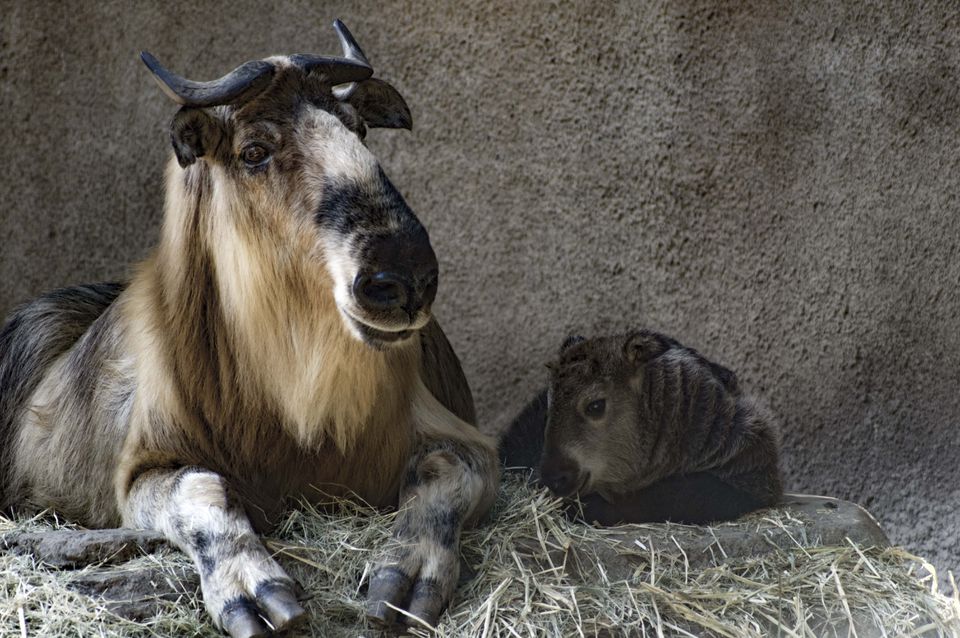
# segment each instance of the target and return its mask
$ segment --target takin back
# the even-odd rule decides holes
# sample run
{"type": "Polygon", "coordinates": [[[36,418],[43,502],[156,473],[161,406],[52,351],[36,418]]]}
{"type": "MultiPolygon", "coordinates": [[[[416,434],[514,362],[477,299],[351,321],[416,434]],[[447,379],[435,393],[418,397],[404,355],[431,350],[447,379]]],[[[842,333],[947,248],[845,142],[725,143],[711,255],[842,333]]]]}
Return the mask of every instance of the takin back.
{"type": "Polygon", "coordinates": [[[540,481],[556,495],[567,498],[570,511],[603,525],[665,521],[699,524],[733,519],[749,511],[777,503],[783,494],[778,463],[778,435],[767,414],[742,392],[734,373],[660,333],[643,330],[627,334],[589,339],[574,337],[565,340],[557,360],[549,364],[550,384],[511,425],[500,440],[500,458],[507,467],[538,468],[540,481]]]}
{"type": "Polygon", "coordinates": [[[50,508],[89,527],[125,526],[158,530],[191,557],[200,575],[204,603],[215,624],[236,637],[261,636],[303,620],[297,587],[261,543],[256,533],[272,526],[288,497],[327,502],[331,497],[354,496],[376,506],[400,506],[392,539],[386,539],[369,581],[368,617],[378,624],[393,625],[397,606],[433,625],[450,599],[458,579],[460,531],[488,511],[499,485],[495,444],[476,429],[472,397],[456,357],[430,310],[438,285],[438,263],[425,230],[362,141],[368,127],[410,128],[410,112],[395,88],[378,79],[348,29],[336,21],[344,57],[298,54],[248,62],[216,81],[195,82],[171,73],[146,52],[141,56],[166,94],[181,106],[171,125],[173,154],[166,173],[165,213],[160,244],[127,284],[79,286],[50,293],[16,310],[0,331],[0,508],[20,510],[50,508]]]}

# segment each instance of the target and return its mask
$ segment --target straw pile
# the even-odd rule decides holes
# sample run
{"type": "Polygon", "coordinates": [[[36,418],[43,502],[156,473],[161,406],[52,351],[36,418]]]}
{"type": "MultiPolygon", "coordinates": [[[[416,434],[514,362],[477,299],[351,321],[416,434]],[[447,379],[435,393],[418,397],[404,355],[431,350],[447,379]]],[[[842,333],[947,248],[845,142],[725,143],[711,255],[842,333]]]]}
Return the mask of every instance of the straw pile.
{"type": "MultiPolygon", "coordinates": [[[[557,503],[515,477],[508,476],[490,522],[463,535],[463,569],[474,576],[460,587],[455,602],[436,629],[414,629],[419,636],[824,636],[960,636],[960,605],[955,586],[951,596],[940,593],[932,566],[900,549],[845,546],[818,547],[800,537],[793,548],[778,548],[758,557],[723,556],[722,548],[710,556],[690,557],[683,548],[683,525],[636,526],[634,547],[626,547],[614,532],[571,523],[560,514],[557,503]]],[[[76,592],[70,585],[105,567],[93,566],[78,570],[58,570],[39,565],[29,556],[0,553],[0,636],[219,636],[205,617],[190,566],[178,551],[165,547],[108,569],[142,578],[166,580],[185,592],[175,601],[160,601],[149,617],[133,621],[110,612],[103,602],[76,592]]],[[[379,635],[363,623],[365,580],[378,549],[389,532],[392,516],[345,503],[337,514],[322,513],[306,506],[292,512],[267,544],[313,597],[306,603],[313,618],[302,634],[329,637],[379,635]]],[[[787,512],[767,511],[750,519],[744,530],[798,524],[787,512]]],[[[0,532],[57,528],[57,522],[0,520],[0,532]]]]}

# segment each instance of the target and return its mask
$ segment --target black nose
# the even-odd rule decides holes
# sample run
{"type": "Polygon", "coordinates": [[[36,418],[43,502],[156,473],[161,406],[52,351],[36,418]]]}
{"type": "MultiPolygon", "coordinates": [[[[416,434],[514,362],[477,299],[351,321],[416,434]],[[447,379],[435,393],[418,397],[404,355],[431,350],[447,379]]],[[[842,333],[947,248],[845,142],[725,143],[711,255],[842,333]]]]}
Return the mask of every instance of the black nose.
{"type": "Polygon", "coordinates": [[[574,484],[574,476],[572,472],[568,471],[561,471],[549,476],[545,474],[542,478],[544,485],[557,495],[567,495],[573,490],[574,484]]]}
{"type": "Polygon", "coordinates": [[[371,310],[387,310],[404,307],[407,303],[412,288],[407,278],[392,272],[378,272],[369,275],[361,273],[357,277],[354,283],[354,294],[359,303],[364,307],[371,310]]]}
{"type": "Polygon", "coordinates": [[[353,293],[358,304],[366,310],[375,312],[402,310],[411,317],[434,301],[438,286],[438,266],[436,258],[425,232],[421,231],[410,236],[386,237],[371,242],[364,254],[365,267],[356,276],[353,286],[353,293]]]}
{"type": "Polygon", "coordinates": [[[554,461],[547,459],[541,466],[541,482],[556,495],[561,496],[566,496],[571,494],[578,486],[577,482],[580,476],[578,468],[570,461],[566,460],[554,461]]]}
{"type": "Polygon", "coordinates": [[[372,273],[361,273],[357,275],[353,287],[354,297],[365,310],[378,311],[403,310],[411,316],[421,309],[431,304],[435,298],[438,285],[438,269],[434,269],[420,278],[394,272],[384,271],[372,273]]]}

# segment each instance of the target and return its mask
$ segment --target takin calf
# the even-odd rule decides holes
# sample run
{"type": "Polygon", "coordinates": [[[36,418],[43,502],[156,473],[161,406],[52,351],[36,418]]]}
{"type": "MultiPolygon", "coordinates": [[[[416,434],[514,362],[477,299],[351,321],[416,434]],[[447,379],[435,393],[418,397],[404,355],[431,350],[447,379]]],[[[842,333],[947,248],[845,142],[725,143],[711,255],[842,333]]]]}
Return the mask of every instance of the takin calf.
{"type": "Polygon", "coordinates": [[[700,524],[733,519],[749,511],[777,503],[783,493],[778,464],[778,436],[767,415],[741,391],[734,373],[660,333],[643,330],[631,334],[590,339],[573,337],[564,342],[557,360],[549,364],[550,384],[511,425],[499,442],[501,459],[507,467],[538,468],[541,482],[558,496],[579,499],[579,503],[568,501],[568,511],[604,525],[666,521],[700,524]]]}
{"type": "Polygon", "coordinates": [[[296,586],[261,543],[256,532],[270,528],[289,497],[322,502],[349,495],[376,506],[400,506],[394,529],[370,577],[368,616],[377,623],[393,625],[397,606],[433,625],[458,583],[460,529],[477,521],[491,506],[500,477],[494,443],[476,430],[472,397],[456,357],[430,310],[438,283],[438,263],[425,230],[362,141],[367,127],[410,127],[410,112],[394,87],[376,78],[355,40],[337,21],[344,57],[289,55],[248,62],[217,81],[196,82],[174,75],[148,54],[141,55],[166,94],[181,106],[170,128],[174,154],[167,169],[165,212],[160,244],[127,284],[81,286],[50,293],[16,310],[0,331],[0,509],[50,508],[89,527],[124,526],[158,530],[191,557],[199,571],[204,602],[216,625],[238,638],[284,629],[304,618],[296,586]]]}

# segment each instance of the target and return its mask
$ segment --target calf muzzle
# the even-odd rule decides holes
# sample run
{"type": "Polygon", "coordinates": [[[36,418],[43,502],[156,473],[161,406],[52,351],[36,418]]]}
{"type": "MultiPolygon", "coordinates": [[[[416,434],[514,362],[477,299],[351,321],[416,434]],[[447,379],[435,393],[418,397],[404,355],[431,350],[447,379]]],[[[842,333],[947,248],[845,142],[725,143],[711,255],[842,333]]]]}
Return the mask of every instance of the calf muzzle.
{"type": "Polygon", "coordinates": [[[557,496],[570,496],[580,488],[584,482],[581,470],[577,464],[570,459],[563,457],[556,458],[550,457],[543,460],[540,468],[541,482],[557,496]]]}

